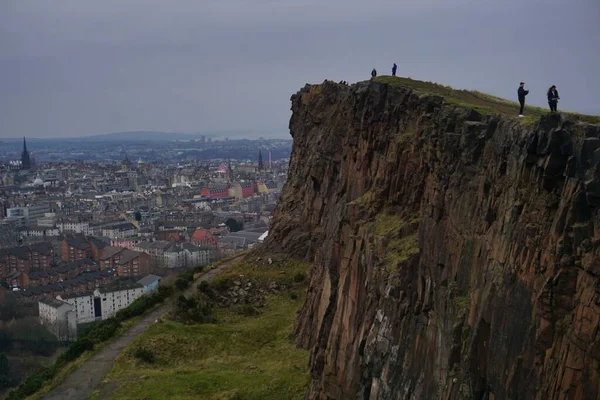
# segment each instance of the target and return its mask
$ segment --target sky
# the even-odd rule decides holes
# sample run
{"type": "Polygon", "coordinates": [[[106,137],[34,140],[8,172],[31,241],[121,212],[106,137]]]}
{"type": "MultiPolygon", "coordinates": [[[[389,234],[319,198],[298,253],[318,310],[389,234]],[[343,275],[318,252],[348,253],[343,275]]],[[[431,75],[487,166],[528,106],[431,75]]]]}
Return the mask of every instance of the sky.
{"type": "Polygon", "coordinates": [[[554,83],[561,94],[560,109],[600,115],[600,1],[596,0],[227,0],[59,0],[0,0],[0,137],[71,137],[125,131],[209,132],[244,131],[287,138],[291,96],[307,83],[319,83],[326,79],[353,82],[368,79],[373,66],[382,74],[388,74],[393,62],[398,64],[398,75],[441,83],[463,89],[474,89],[514,100],[518,83],[523,80],[530,91],[527,102],[546,107],[545,92],[554,83]]]}

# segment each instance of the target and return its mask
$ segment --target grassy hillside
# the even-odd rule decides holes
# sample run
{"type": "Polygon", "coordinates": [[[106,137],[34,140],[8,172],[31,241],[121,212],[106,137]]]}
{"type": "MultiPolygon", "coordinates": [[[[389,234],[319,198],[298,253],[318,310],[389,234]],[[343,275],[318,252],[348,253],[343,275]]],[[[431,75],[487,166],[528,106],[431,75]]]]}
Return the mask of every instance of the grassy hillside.
{"type": "MultiPolygon", "coordinates": [[[[387,83],[394,86],[407,87],[419,92],[443,96],[449,102],[461,106],[472,108],[484,115],[500,114],[517,117],[520,107],[518,103],[476,91],[460,90],[434,83],[409,79],[409,78],[386,76],[381,76],[376,78],[376,82],[387,83]]],[[[521,119],[525,123],[531,123],[537,120],[542,115],[548,114],[549,109],[526,105],[525,112],[526,118],[521,119]]],[[[572,118],[584,122],[600,124],[600,116],[592,116],[573,113],[560,113],[568,115],[572,118]]]]}
{"type": "Polygon", "coordinates": [[[211,287],[223,289],[229,287],[237,280],[251,281],[257,291],[265,290],[264,307],[257,307],[259,314],[245,312],[246,308],[235,305],[214,307],[214,313],[217,323],[186,325],[167,320],[154,325],[119,356],[103,387],[91,398],[136,399],[231,399],[258,400],[303,399],[309,382],[308,365],[308,352],[297,348],[291,339],[296,313],[302,305],[305,289],[304,279],[308,265],[290,260],[278,260],[270,264],[265,260],[253,263],[241,263],[233,266],[213,283],[211,287]],[[146,361],[141,361],[140,352],[147,353],[146,361]],[[266,290],[275,284],[280,290],[266,290]]]}

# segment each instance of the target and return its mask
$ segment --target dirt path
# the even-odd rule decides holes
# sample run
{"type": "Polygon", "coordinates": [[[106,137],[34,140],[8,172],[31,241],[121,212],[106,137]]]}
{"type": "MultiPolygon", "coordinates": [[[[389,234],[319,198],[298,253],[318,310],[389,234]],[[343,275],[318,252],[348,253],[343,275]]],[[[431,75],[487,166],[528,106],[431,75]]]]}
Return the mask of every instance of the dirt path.
{"type": "MultiPolygon", "coordinates": [[[[158,318],[168,311],[168,305],[164,304],[146,316],[112,343],[98,352],[70,375],[58,386],[42,398],[46,400],[80,400],[87,399],[92,393],[102,382],[112,367],[115,359],[121,352],[125,348],[132,343],[135,338],[147,330],[154,322],[158,318]]],[[[206,272],[198,279],[193,284],[185,293],[190,293],[194,290],[200,282],[209,280],[242,256],[238,256],[212,270],[206,272]]]]}

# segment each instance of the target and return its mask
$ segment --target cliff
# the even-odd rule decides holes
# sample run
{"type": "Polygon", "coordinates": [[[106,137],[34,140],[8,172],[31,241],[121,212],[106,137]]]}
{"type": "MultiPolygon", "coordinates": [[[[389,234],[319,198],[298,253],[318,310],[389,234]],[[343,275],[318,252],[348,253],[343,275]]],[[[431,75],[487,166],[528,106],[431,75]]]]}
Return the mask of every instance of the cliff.
{"type": "Polygon", "coordinates": [[[575,120],[576,116],[542,114],[537,122],[525,125],[513,117],[486,114],[495,104],[458,104],[457,99],[419,92],[412,88],[374,81],[349,86],[330,83],[307,86],[293,96],[290,128],[294,141],[288,182],[283,190],[266,247],[268,251],[282,251],[309,259],[313,264],[309,277],[308,297],[298,317],[295,335],[298,345],[311,350],[310,367],[312,379],[308,398],[318,399],[600,399],[600,199],[600,126],[575,120]]]}

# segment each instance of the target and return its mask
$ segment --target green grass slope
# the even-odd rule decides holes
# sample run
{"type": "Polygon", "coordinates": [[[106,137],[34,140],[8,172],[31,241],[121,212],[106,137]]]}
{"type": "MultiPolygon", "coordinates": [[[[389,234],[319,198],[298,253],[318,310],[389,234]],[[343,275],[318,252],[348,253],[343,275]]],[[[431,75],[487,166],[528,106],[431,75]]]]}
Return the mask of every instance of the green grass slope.
{"type": "Polygon", "coordinates": [[[304,278],[308,266],[304,263],[286,261],[269,265],[265,261],[260,265],[243,263],[233,266],[213,282],[214,288],[242,275],[256,282],[267,280],[288,287],[280,292],[266,295],[266,304],[259,315],[248,316],[235,312],[235,308],[217,307],[214,312],[218,323],[208,324],[185,325],[166,320],[162,323],[155,324],[119,356],[103,387],[93,395],[92,399],[183,399],[260,400],[303,399],[309,384],[308,351],[296,348],[291,336],[297,312],[302,305],[306,288],[305,283],[299,283],[298,273],[304,278]],[[147,350],[153,354],[154,360],[148,364],[133,356],[137,348],[147,350]]]}
{"type": "MultiPolygon", "coordinates": [[[[490,115],[499,114],[517,117],[519,112],[520,107],[518,103],[476,91],[459,90],[431,82],[420,81],[402,77],[380,76],[375,79],[377,82],[389,84],[393,86],[410,88],[418,92],[443,96],[450,103],[460,106],[472,108],[480,113],[484,115],[490,115]]],[[[526,118],[521,119],[525,123],[532,123],[544,115],[548,114],[549,110],[544,108],[526,105],[525,112],[526,118]]],[[[600,116],[593,116],[561,111],[561,113],[569,116],[570,118],[584,122],[600,124],[600,116]]]]}

